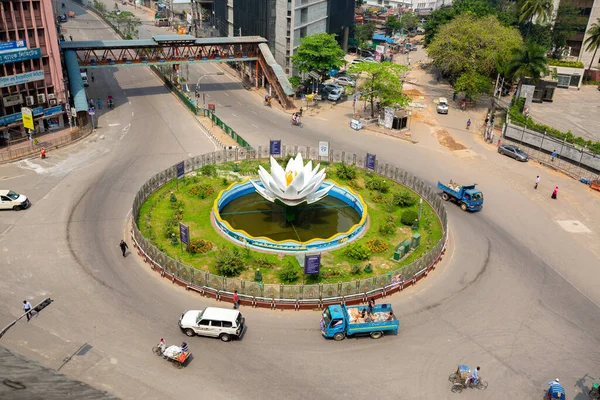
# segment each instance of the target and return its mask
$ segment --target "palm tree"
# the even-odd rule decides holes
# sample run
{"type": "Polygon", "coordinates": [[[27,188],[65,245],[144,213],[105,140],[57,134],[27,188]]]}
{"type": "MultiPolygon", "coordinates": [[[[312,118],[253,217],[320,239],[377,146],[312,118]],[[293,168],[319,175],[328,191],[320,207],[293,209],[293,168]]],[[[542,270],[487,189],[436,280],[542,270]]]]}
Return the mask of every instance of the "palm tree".
{"type": "Polygon", "coordinates": [[[519,80],[517,95],[520,95],[521,88],[523,80],[526,77],[531,79],[532,83],[538,83],[544,75],[548,73],[547,60],[546,55],[547,49],[540,45],[531,42],[527,42],[518,49],[515,52],[512,59],[508,63],[507,71],[510,76],[519,80]]]}
{"type": "Polygon", "coordinates": [[[588,70],[591,70],[594,61],[596,57],[597,52],[600,47],[600,17],[590,28],[587,32],[589,36],[584,42],[587,46],[585,51],[590,51],[594,48],[594,53],[591,60],[588,70]]]}
{"type": "Polygon", "coordinates": [[[553,4],[552,0],[520,0],[519,10],[521,14],[519,17],[519,22],[527,21],[532,22],[535,17],[538,22],[543,24],[551,21],[553,16],[553,4]]]}

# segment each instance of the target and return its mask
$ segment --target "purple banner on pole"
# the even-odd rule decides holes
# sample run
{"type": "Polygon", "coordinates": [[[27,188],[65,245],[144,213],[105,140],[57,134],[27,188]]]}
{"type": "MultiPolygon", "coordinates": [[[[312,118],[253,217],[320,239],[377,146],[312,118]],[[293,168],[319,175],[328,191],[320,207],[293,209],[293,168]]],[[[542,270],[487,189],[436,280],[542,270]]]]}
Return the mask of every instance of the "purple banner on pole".
{"type": "Polygon", "coordinates": [[[180,240],[183,244],[184,243],[189,246],[189,227],[186,225],[180,222],[179,228],[180,234],[180,240]]]}
{"type": "Polygon", "coordinates": [[[270,155],[280,155],[281,153],[281,140],[271,140],[270,143],[270,155]]]}
{"type": "Polygon", "coordinates": [[[185,168],[184,163],[182,160],[181,162],[177,164],[177,179],[180,179],[184,177],[185,173],[185,168]]]}
{"type": "Polygon", "coordinates": [[[306,275],[317,274],[320,272],[320,265],[321,257],[320,253],[315,255],[306,255],[305,258],[304,268],[304,272],[306,275]]]}
{"type": "Polygon", "coordinates": [[[376,155],[374,154],[367,153],[365,161],[365,168],[374,171],[375,169],[375,167],[376,155]]]}

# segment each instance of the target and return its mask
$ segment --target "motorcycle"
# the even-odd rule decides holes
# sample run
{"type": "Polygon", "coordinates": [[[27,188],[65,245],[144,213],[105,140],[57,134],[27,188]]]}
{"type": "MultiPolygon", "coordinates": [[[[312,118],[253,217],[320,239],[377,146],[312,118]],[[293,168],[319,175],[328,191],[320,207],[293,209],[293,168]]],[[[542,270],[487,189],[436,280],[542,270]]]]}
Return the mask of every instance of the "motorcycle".
{"type": "Polygon", "coordinates": [[[295,120],[293,119],[292,118],[291,123],[293,126],[297,126],[301,128],[303,127],[303,124],[300,119],[295,120]]]}
{"type": "Polygon", "coordinates": [[[592,388],[588,393],[588,396],[592,399],[596,400],[600,399],[600,386],[598,383],[594,382],[593,381],[592,388]]]}

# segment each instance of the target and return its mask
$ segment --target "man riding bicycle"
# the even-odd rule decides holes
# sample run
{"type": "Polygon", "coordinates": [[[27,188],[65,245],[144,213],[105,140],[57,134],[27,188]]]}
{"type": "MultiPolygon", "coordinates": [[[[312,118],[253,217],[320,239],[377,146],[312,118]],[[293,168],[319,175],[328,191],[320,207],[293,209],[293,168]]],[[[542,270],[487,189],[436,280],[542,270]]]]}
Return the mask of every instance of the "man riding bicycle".
{"type": "Polygon", "coordinates": [[[473,385],[477,385],[479,381],[479,377],[478,374],[480,370],[480,369],[479,365],[477,368],[473,369],[470,376],[466,379],[465,384],[467,387],[471,382],[473,385]]]}

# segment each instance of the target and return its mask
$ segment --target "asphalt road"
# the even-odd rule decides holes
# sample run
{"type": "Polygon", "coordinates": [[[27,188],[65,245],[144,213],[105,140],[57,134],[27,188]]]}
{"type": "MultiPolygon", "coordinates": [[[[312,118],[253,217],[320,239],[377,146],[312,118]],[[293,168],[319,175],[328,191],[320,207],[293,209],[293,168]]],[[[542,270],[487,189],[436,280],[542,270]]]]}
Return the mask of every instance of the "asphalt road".
{"type": "MultiPolygon", "coordinates": [[[[0,325],[19,315],[21,300],[51,297],[56,301],[30,322],[19,322],[2,340],[2,344],[39,362],[124,398],[167,399],[193,396],[210,399],[391,398],[422,399],[453,398],[447,378],[459,363],[482,366],[481,376],[490,384],[486,391],[467,390],[459,396],[464,399],[541,398],[548,381],[559,376],[571,398],[586,398],[577,393],[591,386],[591,377],[597,377],[600,310],[597,227],[580,204],[598,205],[581,187],[562,177],[550,175],[534,165],[517,164],[494,153],[462,130],[462,118],[452,113],[441,123],[471,149],[472,154],[451,152],[439,145],[415,145],[380,134],[350,131],[344,121],[326,117],[305,118],[305,129],[292,129],[285,113],[263,107],[260,99],[227,76],[206,77],[202,82],[211,98],[225,107],[223,118],[255,146],[277,137],[288,143],[313,144],[328,139],[333,147],[376,153],[379,160],[388,161],[417,174],[433,184],[439,179],[479,183],[485,195],[485,207],[482,213],[468,214],[448,204],[451,238],[448,254],[436,272],[413,288],[387,299],[401,321],[400,334],[375,341],[367,338],[332,342],[319,337],[319,312],[284,312],[241,308],[249,324],[244,340],[225,343],[204,337],[187,340],[194,357],[189,366],[179,371],[150,352],[161,336],[174,345],[186,339],[176,325],[182,311],[217,304],[160,279],[132,253],[123,258],[117,244],[126,235],[132,200],[140,185],[158,171],[186,157],[214,150],[214,145],[196,126],[195,120],[147,68],[99,69],[89,90],[92,97],[115,96],[117,108],[101,110],[98,131],[80,144],[50,153],[47,160],[32,159],[0,167],[0,184],[28,195],[34,204],[28,211],[0,213],[1,293],[0,325]],[[575,235],[560,228],[556,220],[582,220],[593,232],[575,235]],[[560,204],[549,200],[551,186],[561,183],[560,204]],[[531,190],[532,178],[541,171],[545,173],[540,191],[531,190]],[[87,343],[92,348],[65,361],[87,343]]],[[[110,31],[93,17],[79,14],[65,26],[75,39],[111,38],[110,31]]],[[[414,133],[425,135],[427,128],[415,123],[414,133]]]]}

